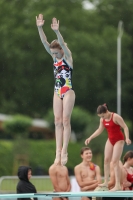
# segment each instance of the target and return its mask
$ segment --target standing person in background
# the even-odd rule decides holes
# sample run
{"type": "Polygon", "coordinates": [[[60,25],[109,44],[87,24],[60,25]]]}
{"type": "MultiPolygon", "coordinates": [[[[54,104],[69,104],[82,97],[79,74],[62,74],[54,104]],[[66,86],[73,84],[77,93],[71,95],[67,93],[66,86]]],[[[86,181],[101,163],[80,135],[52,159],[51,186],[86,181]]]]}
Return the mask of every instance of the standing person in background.
{"type": "Polygon", "coordinates": [[[108,138],[105,146],[104,157],[104,175],[105,173],[104,183],[99,185],[100,187],[104,186],[108,187],[108,181],[110,170],[110,164],[111,160],[113,165],[114,166],[115,178],[115,187],[110,190],[113,191],[121,190],[120,179],[119,161],[121,157],[123,151],[124,141],[125,140],[127,145],[129,145],[131,144],[131,140],[129,138],[129,132],[128,128],[123,119],[121,116],[108,110],[108,108],[106,104],[102,104],[104,105],[99,105],[97,109],[97,114],[100,118],[100,123],[99,127],[89,138],[85,140],[85,145],[89,144],[91,140],[101,134],[105,128],[107,128],[106,129],[108,133],[108,138]],[[124,131],[125,135],[125,139],[124,140],[124,136],[121,130],[121,127],[124,131]]]}
{"type": "Polygon", "coordinates": [[[54,72],[55,82],[54,92],[53,103],[54,116],[55,120],[55,124],[56,146],[56,157],[54,163],[57,164],[61,162],[62,166],[66,164],[68,159],[68,155],[67,150],[70,137],[71,133],[71,129],[70,120],[72,111],[74,106],[75,98],[75,94],[72,85],[72,80],[73,62],[72,55],[59,30],[59,22],[60,21],[55,18],[52,19],[51,29],[54,31],[57,37],[57,40],[53,40],[49,45],[49,43],[43,30],[42,27],[44,24],[43,14],[38,14],[40,15],[36,18],[36,22],[41,40],[46,50],[51,56],[53,60],[54,64],[54,69],[53,67],[54,72]]]}
{"type": "MultiPolygon", "coordinates": [[[[81,191],[92,191],[97,187],[100,182],[101,184],[101,177],[100,170],[99,166],[94,164],[91,160],[92,160],[92,152],[90,148],[88,147],[82,147],[81,150],[80,155],[81,153],[82,162],[76,166],[75,166],[74,170],[76,179],[80,187],[81,191]]],[[[93,198],[89,197],[82,197],[82,200],[90,200],[93,198]]]]}
{"type": "MultiPolygon", "coordinates": [[[[70,179],[69,180],[68,170],[66,166],[62,166],[60,162],[58,165],[53,164],[53,165],[50,166],[49,171],[49,175],[53,185],[54,191],[55,192],[70,192],[71,188],[70,179]]],[[[69,198],[65,197],[54,197],[53,200],[66,200],[69,198]]]]}
{"type": "MultiPolygon", "coordinates": [[[[25,166],[20,166],[18,169],[18,175],[19,181],[16,188],[17,192],[17,194],[30,193],[37,193],[35,186],[30,182],[30,179],[32,175],[32,172],[31,167],[25,166]]],[[[18,200],[24,200],[22,199],[29,200],[39,200],[36,198],[18,198],[18,200]]]]}

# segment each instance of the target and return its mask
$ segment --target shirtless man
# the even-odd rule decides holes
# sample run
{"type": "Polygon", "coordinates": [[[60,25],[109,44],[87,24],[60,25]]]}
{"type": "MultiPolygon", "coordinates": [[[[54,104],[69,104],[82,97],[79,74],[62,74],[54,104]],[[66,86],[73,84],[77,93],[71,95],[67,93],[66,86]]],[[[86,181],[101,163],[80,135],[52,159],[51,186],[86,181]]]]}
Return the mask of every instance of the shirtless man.
{"type": "MultiPolygon", "coordinates": [[[[69,179],[68,170],[66,166],[62,166],[61,163],[60,161],[60,163],[56,165],[56,164],[51,165],[49,169],[49,175],[53,185],[54,191],[55,192],[69,192],[71,189],[70,181],[69,179]]],[[[53,200],[68,200],[68,198],[66,197],[54,197],[53,200]]]]}
{"type": "MultiPolygon", "coordinates": [[[[77,181],[80,187],[81,191],[92,191],[97,187],[100,182],[101,184],[101,177],[100,170],[99,166],[98,166],[91,162],[92,158],[92,152],[90,148],[88,147],[83,147],[81,150],[81,155],[82,161],[79,165],[75,166],[74,170],[76,178],[77,181]]],[[[82,200],[91,200],[91,197],[82,197],[82,200]]]]}

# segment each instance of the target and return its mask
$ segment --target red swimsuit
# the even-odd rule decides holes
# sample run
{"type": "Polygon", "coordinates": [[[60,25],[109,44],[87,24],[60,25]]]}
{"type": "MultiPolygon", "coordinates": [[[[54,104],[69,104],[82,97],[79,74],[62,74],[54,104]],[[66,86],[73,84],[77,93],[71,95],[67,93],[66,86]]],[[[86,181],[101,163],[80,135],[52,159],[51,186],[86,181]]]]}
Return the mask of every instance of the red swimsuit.
{"type": "Polygon", "coordinates": [[[120,129],[121,128],[120,125],[115,124],[113,121],[113,117],[114,113],[113,113],[111,118],[110,121],[105,121],[105,119],[103,119],[103,124],[106,129],[107,129],[108,135],[109,140],[113,146],[114,146],[117,141],[124,140],[124,136],[120,129]]]}
{"type": "MultiPolygon", "coordinates": [[[[127,174],[127,181],[130,181],[128,182],[133,183],[133,174],[129,174],[125,168],[124,169],[126,170],[127,174]]],[[[131,190],[133,190],[133,187],[131,186],[128,188],[131,190]]]]}
{"type": "MultiPolygon", "coordinates": [[[[127,181],[131,182],[132,184],[133,182],[133,174],[131,174],[127,173],[127,181]]],[[[130,186],[129,189],[132,190],[133,190],[133,187],[130,186]]]]}

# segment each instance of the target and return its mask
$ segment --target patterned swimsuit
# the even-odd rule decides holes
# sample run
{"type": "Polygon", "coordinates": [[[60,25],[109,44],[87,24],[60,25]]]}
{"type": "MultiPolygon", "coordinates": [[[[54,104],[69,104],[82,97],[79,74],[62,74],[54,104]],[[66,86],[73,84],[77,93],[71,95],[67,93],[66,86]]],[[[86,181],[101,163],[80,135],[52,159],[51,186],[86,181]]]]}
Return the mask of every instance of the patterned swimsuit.
{"type": "Polygon", "coordinates": [[[55,85],[54,90],[61,99],[63,99],[65,95],[66,92],[73,89],[72,86],[72,70],[73,70],[67,63],[64,59],[63,57],[62,61],[59,61],[59,62],[55,59],[53,66],[54,64],[54,71],[55,85]]]}

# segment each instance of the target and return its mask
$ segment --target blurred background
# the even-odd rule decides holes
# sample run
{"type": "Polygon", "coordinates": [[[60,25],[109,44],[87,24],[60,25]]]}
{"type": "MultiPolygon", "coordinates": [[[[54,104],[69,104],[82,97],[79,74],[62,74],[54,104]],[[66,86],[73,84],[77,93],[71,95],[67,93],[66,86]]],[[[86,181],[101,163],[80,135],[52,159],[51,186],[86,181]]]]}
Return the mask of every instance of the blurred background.
{"type": "MultiPolygon", "coordinates": [[[[129,128],[131,141],[133,138],[133,42],[133,0],[91,0],[89,1],[77,0],[0,0],[0,37],[1,41],[0,50],[0,161],[0,176],[11,176],[17,174],[18,165],[30,165],[33,170],[33,175],[48,175],[48,168],[53,163],[55,154],[55,144],[54,119],[52,107],[54,85],[53,66],[52,59],[45,50],[41,42],[36,25],[35,17],[40,13],[44,14],[45,23],[43,28],[47,36],[49,42],[55,39],[55,34],[51,29],[51,21],[54,16],[60,20],[60,31],[72,53],[74,63],[73,80],[73,84],[76,95],[76,100],[71,120],[72,130],[71,139],[68,150],[69,156],[67,165],[70,175],[74,175],[74,167],[81,162],[80,154],[80,150],[84,145],[84,140],[96,130],[99,123],[99,119],[96,114],[96,109],[98,105],[105,103],[109,106],[110,111],[117,112],[117,48],[118,26],[119,22],[123,21],[123,32],[121,40],[121,115],[125,120],[129,128]]],[[[103,151],[107,135],[105,131],[102,135],[92,141],[90,145],[93,152],[93,162],[99,165],[103,175],[103,151]]],[[[130,149],[133,149],[132,145],[124,147],[124,152],[130,149]]]]}

